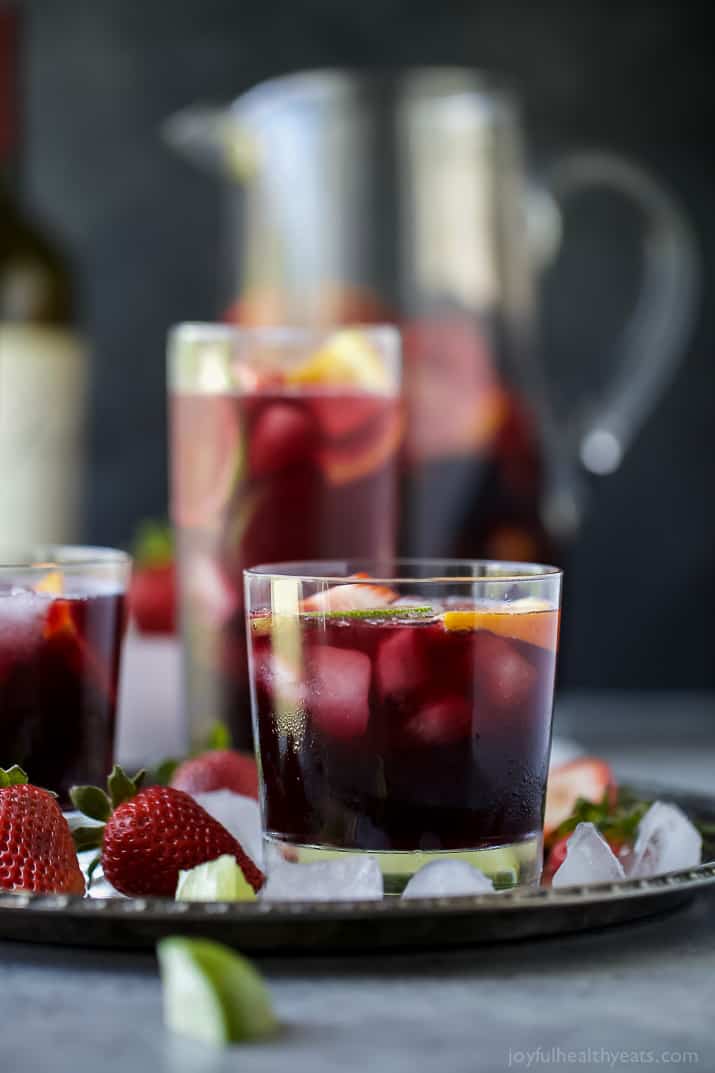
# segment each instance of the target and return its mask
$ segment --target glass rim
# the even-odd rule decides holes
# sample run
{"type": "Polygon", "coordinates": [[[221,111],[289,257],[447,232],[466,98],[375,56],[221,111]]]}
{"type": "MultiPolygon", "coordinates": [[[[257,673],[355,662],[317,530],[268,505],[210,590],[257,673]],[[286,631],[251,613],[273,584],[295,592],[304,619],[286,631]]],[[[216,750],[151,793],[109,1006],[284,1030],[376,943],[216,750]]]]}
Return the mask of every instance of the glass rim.
{"type": "Polygon", "coordinates": [[[320,582],[362,584],[460,584],[481,582],[498,583],[559,580],[564,575],[561,568],[547,564],[488,559],[456,559],[432,557],[397,558],[386,560],[302,560],[260,564],[243,570],[244,578],[289,578],[305,582],[320,582]],[[432,567],[436,573],[426,576],[413,575],[406,573],[399,576],[393,571],[384,571],[384,566],[401,568],[432,567]],[[443,572],[451,567],[464,568],[464,572],[450,575],[443,572]],[[348,572],[341,574],[336,573],[337,565],[343,565],[348,572]],[[353,575],[364,570],[368,576],[358,577],[353,575]],[[465,572],[476,569],[485,569],[486,573],[465,572]],[[489,573],[489,568],[498,568],[501,572],[489,573]],[[370,566],[377,568],[373,574],[370,566]]]}
{"type": "Polygon", "coordinates": [[[262,342],[272,346],[304,344],[325,340],[332,333],[347,330],[359,331],[371,338],[391,343],[400,342],[400,330],[396,325],[385,322],[370,324],[352,323],[330,324],[322,326],[293,323],[257,325],[244,325],[207,321],[187,321],[174,324],[169,330],[169,339],[180,338],[182,342],[211,342],[248,340],[262,342]]]}
{"type": "Polygon", "coordinates": [[[0,547],[0,574],[17,570],[46,573],[49,568],[60,567],[64,572],[104,566],[130,566],[133,560],[128,553],[120,549],[103,546],[56,544],[39,545],[14,549],[8,552],[0,547]]]}

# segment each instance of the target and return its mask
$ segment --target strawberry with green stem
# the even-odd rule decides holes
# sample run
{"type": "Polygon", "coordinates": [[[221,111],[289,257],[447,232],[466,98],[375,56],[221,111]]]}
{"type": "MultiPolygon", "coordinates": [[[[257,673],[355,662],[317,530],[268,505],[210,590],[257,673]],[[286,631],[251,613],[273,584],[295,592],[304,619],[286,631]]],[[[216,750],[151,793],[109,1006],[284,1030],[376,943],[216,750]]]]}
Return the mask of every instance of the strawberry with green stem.
{"type": "Polygon", "coordinates": [[[71,792],[72,803],[91,820],[99,821],[98,825],[77,828],[74,833],[77,850],[97,849],[105,877],[118,891],[130,896],[174,896],[180,872],[227,854],[234,857],[254,891],[260,889],[265,878],[234,837],[187,793],[175,788],[163,786],[142,787],[144,771],[130,778],[116,765],[108,779],[107,792],[92,786],[75,787],[71,792]]]}
{"type": "Polygon", "coordinates": [[[85,883],[77,858],[70,829],[53,792],[31,785],[25,772],[16,765],[6,770],[0,769],[0,889],[35,893],[84,894],[85,883]]]}
{"type": "Polygon", "coordinates": [[[176,583],[172,533],[169,527],[161,523],[145,522],[140,526],[134,546],[134,567],[129,596],[130,609],[139,630],[144,633],[171,634],[176,630],[176,583]]]}

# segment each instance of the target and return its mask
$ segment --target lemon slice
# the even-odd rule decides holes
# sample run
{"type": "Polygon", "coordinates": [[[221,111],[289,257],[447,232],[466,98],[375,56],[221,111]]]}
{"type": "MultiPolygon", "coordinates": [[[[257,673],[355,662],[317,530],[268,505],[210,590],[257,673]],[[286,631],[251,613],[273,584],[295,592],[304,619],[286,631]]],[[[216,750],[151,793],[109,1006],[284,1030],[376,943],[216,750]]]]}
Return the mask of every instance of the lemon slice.
{"type": "Polygon", "coordinates": [[[156,946],[163,989],[164,1019],[167,1027],[177,1034],[217,1046],[258,1039],[274,1034],[278,1026],[266,985],[257,971],[247,960],[224,946],[207,940],[172,937],[161,940],[156,946]]]}
{"type": "Polygon", "coordinates": [[[445,628],[449,631],[465,631],[486,630],[503,637],[529,643],[546,649],[555,651],[557,645],[559,626],[559,613],[549,603],[533,598],[525,598],[498,607],[463,609],[444,612],[442,619],[445,628]]]}
{"type": "Polygon", "coordinates": [[[366,334],[357,329],[343,329],[328,338],[324,345],[286,375],[286,382],[295,386],[314,385],[335,387],[342,386],[358,387],[372,392],[386,392],[392,388],[391,378],[378,352],[369,341],[366,334]]]}
{"type": "Polygon", "coordinates": [[[175,897],[177,901],[254,901],[257,897],[234,858],[227,854],[212,861],[204,863],[186,871],[180,871],[175,897]]]}
{"type": "MultiPolygon", "coordinates": [[[[64,588],[64,580],[62,571],[56,568],[52,568],[51,564],[47,564],[50,568],[46,574],[34,585],[34,592],[52,595],[61,595],[64,588]]],[[[46,564],[37,564],[41,566],[46,564]]]]}

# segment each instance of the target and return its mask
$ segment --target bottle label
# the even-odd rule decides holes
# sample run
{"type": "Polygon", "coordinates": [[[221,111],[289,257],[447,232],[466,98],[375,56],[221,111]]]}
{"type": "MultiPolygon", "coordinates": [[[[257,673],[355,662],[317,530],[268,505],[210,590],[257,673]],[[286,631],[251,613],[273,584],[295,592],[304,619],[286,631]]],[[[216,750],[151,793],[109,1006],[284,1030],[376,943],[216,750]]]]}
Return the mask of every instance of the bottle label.
{"type": "Polygon", "coordinates": [[[0,539],[4,545],[20,547],[41,543],[72,543],[80,538],[84,452],[84,429],[87,387],[86,357],[81,340],[71,331],[51,325],[0,324],[0,502],[2,506],[2,529],[0,539]]]}

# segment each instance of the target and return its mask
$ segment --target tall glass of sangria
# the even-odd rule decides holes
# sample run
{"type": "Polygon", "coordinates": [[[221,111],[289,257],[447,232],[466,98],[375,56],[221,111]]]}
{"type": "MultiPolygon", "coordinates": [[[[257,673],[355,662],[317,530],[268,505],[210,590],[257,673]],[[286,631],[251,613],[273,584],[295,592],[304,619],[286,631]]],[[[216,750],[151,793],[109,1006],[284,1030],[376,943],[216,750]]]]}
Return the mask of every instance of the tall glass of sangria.
{"type": "Polygon", "coordinates": [[[344,329],[332,333],[294,328],[238,328],[224,325],[184,324],[171,333],[169,349],[171,512],[177,536],[182,625],[191,747],[204,748],[217,721],[227,725],[234,745],[248,747],[252,738],[244,612],[242,571],[258,562],[343,555],[382,558],[393,555],[396,536],[397,457],[403,434],[398,333],[391,327],[344,329]]]}

